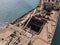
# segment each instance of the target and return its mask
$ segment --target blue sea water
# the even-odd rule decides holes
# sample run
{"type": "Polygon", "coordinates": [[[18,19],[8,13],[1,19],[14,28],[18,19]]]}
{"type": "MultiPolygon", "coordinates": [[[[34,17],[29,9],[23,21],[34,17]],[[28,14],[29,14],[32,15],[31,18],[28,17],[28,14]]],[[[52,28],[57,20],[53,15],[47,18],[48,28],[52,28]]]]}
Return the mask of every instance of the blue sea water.
{"type": "Polygon", "coordinates": [[[15,20],[24,14],[33,9],[38,5],[39,1],[37,0],[0,0],[0,27],[3,23],[4,25],[7,21],[9,23],[15,20]]]}

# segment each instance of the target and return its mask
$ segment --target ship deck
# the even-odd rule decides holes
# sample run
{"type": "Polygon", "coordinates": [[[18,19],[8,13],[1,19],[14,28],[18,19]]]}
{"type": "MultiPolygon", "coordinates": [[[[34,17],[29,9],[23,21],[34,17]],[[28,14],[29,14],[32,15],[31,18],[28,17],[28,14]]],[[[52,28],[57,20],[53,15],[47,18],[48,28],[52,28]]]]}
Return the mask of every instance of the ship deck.
{"type": "Polygon", "coordinates": [[[14,22],[5,26],[2,28],[0,28],[0,45],[50,45],[54,35],[57,24],[58,21],[59,11],[55,10],[52,10],[49,12],[45,10],[40,10],[40,9],[39,5],[37,8],[26,14],[20,18],[18,19],[14,22]]]}
{"type": "MultiPolygon", "coordinates": [[[[21,24],[21,21],[17,23],[15,23],[14,25],[9,24],[9,25],[6,26],[3,29],[2,28],[0,29],[0,44],[2,44],[2,43],[5,45],[7,44],[7,42],[9,42],[9,40],[11,37],[9,36],[14,33],[13,32],[16,32],[17,33],[16,35],[17,35],[16,39],[14,38],[15,40],[18,39],[20,36],[22,39],[21,40],[24,40],[19,43],[22,43],[22,45],[26,44],[25,45],[28,45],[28,42],[30,42],[30,40],[33,45],[40,45],[41,44],[41,45],[50,45],[54,34],[54,35],[55,29],[56,28],[57,20],[58,19],[58,11],[53,10],[51,11],[51,15],[49,16],[48,15],[46,17],[49,17],[50,18],[50,20],[47,20],[47,23],[44,26],[41,32],[39,34],[33,34],[27,31],[25,31],[25,29],[22,26],[20,26],[19,27],[16,25],[21,24]],[[21,34],[19,35],[19,34],[21,34]],[[24,39],[24,38],[26,38],[24,39]],[[25,43],[23,44],[23,43],[25,43]],[[18,32],[18,33],[17,32],[18,32]],[[26,41],[26,42],[25,42],[26,41]],[[4,43],[3,43],[4,42],[4,43]]],[[[25,20],[24,21],[22,21],[22,24],[23,22],[26,21],[27,18],[25,18],[25,16],[23,17],[23,20],[25,18],[25,20]]],[[[12,41],[14,42],[14,40],[13,40],[10,42],[10,45],[12,45],[13,44],[12,41]]],[[[30,15],[27,15],[28,18],[30,17],[30,15]]],[[[35,32],[33,31],[33,32],[35,32]]],[[[30,13],[31,14],[31,13],[30,13]]],[[[29,29],[28,29],[29,30],[29,29]]]]}

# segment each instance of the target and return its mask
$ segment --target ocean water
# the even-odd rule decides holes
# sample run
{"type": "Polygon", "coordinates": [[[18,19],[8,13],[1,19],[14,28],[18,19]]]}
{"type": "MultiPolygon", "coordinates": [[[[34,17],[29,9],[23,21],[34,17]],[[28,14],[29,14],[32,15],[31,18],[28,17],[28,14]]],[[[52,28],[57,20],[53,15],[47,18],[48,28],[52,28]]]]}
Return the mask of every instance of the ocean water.
{"type": "Polygon", "coordinates": [[[4,25],[5,24],[7,23],[5,22],[10,23],[18,18],[29,11],[33,9],[38,5],[39,1],[37,0],[0,0],[0,26],[4,25]]]}

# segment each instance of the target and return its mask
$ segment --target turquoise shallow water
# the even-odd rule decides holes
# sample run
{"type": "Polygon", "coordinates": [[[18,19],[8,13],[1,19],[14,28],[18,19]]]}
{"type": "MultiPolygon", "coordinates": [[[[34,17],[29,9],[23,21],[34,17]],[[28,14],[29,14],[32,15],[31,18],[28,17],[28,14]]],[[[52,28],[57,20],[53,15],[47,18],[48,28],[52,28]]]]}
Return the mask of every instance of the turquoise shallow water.
{"type": "Polygon", "coordinates": [[[34,8],[38,5],[39,1],[37,0],[0,0],[0,27],[3,23],[3,26],[7,21],[9,23],[15,20],[21,16],[34,8]]]}

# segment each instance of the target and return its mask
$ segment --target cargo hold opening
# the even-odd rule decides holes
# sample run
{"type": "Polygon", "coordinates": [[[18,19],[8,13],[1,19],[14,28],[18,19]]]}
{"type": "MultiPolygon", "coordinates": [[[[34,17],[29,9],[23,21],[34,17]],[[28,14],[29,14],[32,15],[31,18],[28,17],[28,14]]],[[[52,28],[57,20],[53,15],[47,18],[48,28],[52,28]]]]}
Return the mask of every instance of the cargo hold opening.
{"type": "Polygon", "coordinates": [[[46,22],[46,20],[42,19],[40,20],[34,17],[32,17],[30,21],[27,25],[27,27],[36,32],[40,32],[41,31],[43,26],[46,22]]]}

